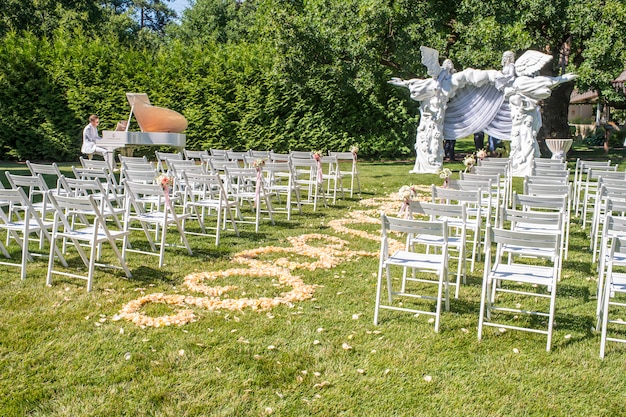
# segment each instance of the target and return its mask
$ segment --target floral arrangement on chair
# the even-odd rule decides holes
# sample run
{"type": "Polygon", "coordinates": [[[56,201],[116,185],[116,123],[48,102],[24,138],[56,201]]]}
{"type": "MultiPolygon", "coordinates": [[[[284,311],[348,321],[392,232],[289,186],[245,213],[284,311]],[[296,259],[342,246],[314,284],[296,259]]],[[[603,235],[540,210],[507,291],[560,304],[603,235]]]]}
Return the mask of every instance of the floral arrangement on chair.
{"type": "Polygon", "coordinates": [[[265,159],[264,159],[258,158],[260,159],[255,159],[252,163],[252,167],[256,168],[258,170],[262,168],[265,164],[265,159]]]}
{"type": "Polygon", "coordinates": [[[157,183],[165,190],[166,190],[174,184],[174,178],[165,174],[162,174],[157,177],[157,183]]]}
{"type": "Polygon", "coordinates": [[[408,186],[404,185],[399,189],[398,194],[398,198],[402,201],[402,205],[398,213],[398,217],[404,214],[407,217],[409,213],[408,209],[410,201],[418,195],[418,190],[417,186],[413,185],[408,186]]]}
{"type": "Polygon", "coordinates": [[[318,151],[312,151],[313,158],[317,161],[320,161],[322,156],[322,151],[316,150],[318,151]]]}
{"type": "Polygon", "coordinates": [[[448,168],[444,168],[442,169],[441,169],[437,172],[440,178],[444,180],[443,185],[443,187],[447,187],[449,182],[449,178],[452,174],[452,171],[448,168]]]}
{"type": "Polygon", "coordinates": [[[350,148],[350,152],[352,153],[354,158],[356,159],[359,151],[359,145],[357,144],[353,144],[350,148]]]}
{"type": "Polygon", "coordinates": [[[486,156],[487,158],[487,151],[485,149],[481,149],[476,152],[476,157],[481,160],[483,160],[486,156]]]}
{"type": "Polygon", "coordinates": [[[463,159],[463,163],[465,166],[465,172],[471,172],[471,171],[474,166],[476,162],[475,156],[473,154],[469,154],[463,159]]]}

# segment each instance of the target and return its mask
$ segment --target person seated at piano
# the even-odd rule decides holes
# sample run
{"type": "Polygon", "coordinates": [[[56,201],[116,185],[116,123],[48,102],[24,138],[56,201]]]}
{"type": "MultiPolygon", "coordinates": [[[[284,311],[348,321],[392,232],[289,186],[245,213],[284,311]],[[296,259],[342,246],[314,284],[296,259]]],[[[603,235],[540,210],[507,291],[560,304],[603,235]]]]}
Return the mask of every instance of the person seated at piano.
{"type": "Polygon", "coordinates": [[[89,116],[89,124],[84,128],[83,133],[83,144],[82,142],[81,152],[87,155],[89,159],[92,159],[94,153],[101,154],[106,162],[108,157],[106,149],[97,145],[97,141],[102,139],[98,133],[99,118],[96,114],[89,116]]]}

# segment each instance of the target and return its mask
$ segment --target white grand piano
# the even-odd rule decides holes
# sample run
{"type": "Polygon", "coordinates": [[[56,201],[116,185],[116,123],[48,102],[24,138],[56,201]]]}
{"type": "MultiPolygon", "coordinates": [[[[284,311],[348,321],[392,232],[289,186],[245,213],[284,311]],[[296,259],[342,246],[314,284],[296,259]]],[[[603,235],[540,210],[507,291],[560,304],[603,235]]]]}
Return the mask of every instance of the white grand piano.
{"type": "Polygon", "coordinates": [[[126,93],[131,110],[127,123],[119,122],[116,131],[102,131],[102,138],[97,145],[106,149],[110,154],[109,161],[113,161],[113,152],[118,149],[128,155],[132,153],[133,148],[137,146],[171,146],[181,149],[185,147],[186,135],[181,132],[187,128],[188,123],[184,116],[174,110],[153,106],[146,93],[126,93]],[[133,113],[136,119],[141,131],[128,131],[133,113]]]}

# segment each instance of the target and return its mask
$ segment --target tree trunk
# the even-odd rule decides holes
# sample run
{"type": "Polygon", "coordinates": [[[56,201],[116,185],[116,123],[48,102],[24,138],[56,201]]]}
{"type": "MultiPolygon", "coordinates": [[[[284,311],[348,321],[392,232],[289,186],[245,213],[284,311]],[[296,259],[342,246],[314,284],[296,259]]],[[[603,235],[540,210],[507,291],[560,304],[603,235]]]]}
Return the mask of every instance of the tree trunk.
{"type": "Polygon", "coordinates": [[[543,157],[550,157],[551,153],[545,143],[545,138],[570,138],[570,131],[568,121],[568,115],[570,96],[574,86],[574,82],[569,82],[557,86],[552,92],[551,96],[543,101],[542,110],[542,120],[543,124],[541,129],[539,130],[537,140],[543,157]]]}

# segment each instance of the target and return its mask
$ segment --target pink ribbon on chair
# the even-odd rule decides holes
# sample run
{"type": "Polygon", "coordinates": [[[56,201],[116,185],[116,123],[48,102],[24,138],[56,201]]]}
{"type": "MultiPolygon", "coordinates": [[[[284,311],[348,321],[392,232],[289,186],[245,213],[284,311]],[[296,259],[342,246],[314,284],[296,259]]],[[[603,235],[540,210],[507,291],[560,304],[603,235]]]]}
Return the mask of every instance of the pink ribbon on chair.
{"type": "Polygon", "coordinates": [[[256,174],[255,195],[255,205],[258,205],[259,201],[260,193],[260,184],[262,180],[261,169],[261,167],[256,167],[256,174]]]}
{"type": "Polygon", "coordinates": [[[404,216],[404,218],[409,218],[410,211],[409,210],[409,202],[405,199],[397,215],[398,217],[402,217],[403,214],[404,216]]]}
{"type": "Polygon", "coordinates": [[[165,202],[168,209],[169,208],[171,207],[169,192],[169,185],[166,184],[163,186],[165,202]]]}
{"type": "Polygon", "coordinates": [[[323,173],[321,159],[316,158],[317,166],[317,180],[318,184],[322,184],[323,182],[323,173]]]}

